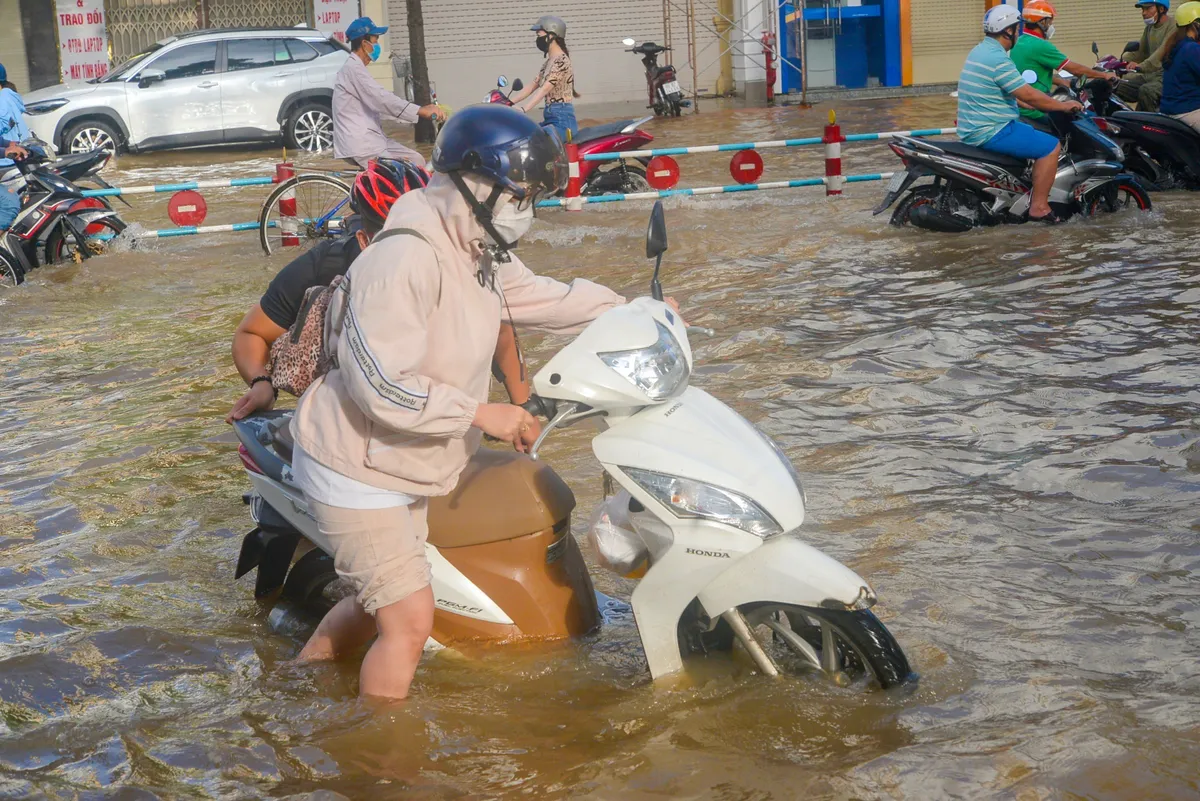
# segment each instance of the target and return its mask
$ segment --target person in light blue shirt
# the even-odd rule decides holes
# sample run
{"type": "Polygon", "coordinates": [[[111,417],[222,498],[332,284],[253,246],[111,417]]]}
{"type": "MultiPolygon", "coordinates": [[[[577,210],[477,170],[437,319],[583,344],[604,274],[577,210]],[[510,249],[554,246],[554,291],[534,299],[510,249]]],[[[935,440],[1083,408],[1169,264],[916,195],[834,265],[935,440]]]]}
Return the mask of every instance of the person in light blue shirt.
{"type": "Polygon", "coordinates": [[[985,39],[971,51],[963,68],[958,87],[958,134],[964,143],[1016,158],[1034,160],[1029,219],[1053,223],[1059,221],[1049,206],[1049,195],[1056,172],[1061,146],[1057,139],[1020,121],[1018,102],[1041,111],[1077,112],[1083,109],[1077,101],[1059,102],[1029,85],[1016,68],[1009,55],[1021,31],[1022,16],[1015,6],[1002,5],[989,9],[984,19],[985,39]]]}
{"type": "MultiPolygon", "coordinates": [[[[0,63],[0,113],[0,139],[16,142],[25,141],[29,136],[29,130],[23,118],[25,107],[23,100],[13,84],[8,82],[6,68],[0,63]]],[[[2,158],[0,162],[0,171],[7,169],[13,165],[12,159],[2,158]]]]}

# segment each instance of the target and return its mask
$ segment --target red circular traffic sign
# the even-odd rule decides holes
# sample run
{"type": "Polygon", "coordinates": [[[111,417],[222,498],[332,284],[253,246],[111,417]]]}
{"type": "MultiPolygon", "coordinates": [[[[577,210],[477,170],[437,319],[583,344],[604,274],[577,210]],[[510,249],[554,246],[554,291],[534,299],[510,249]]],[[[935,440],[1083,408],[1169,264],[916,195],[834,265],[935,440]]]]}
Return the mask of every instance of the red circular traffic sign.
{"type": "Polygon", "coordinates": [[[199,226],[204,220],[207,213],[207,206],[205,201],[199,193],[192,190],[185,190],[175,193],[170,199],[167,212],[172,222],[179,226],[199,226]]]}
{"type": "Polygon", "coordinates": [[[757,182],[763,173],[764,165],[762,158],[756,151],[751,149],[737,152],[731,160],[730,167],[731,176],[738,184],[749,184],[757,182]]]}
{"type": "Polygon", "coordinates": [[[678,163],[672,158],[668,156],[658,156],[651,159],[646,168],[647,181],[655,190],[665,190],[673,188],[678,182],[680,175],[678,163]]]}

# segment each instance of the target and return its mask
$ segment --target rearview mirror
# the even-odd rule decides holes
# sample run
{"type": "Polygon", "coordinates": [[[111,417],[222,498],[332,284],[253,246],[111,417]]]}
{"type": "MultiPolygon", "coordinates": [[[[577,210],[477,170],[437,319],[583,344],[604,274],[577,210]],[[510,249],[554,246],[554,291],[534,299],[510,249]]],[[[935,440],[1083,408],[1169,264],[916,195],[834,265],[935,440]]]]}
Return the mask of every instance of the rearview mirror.
{"type": "Polygon", "coordinates": [[[636,43],[633,38],[626,38],[621,41],[627,47],[633,47],[636,43]]]}
{"type": "Polygon", "coordinates": [[[496,83],[498,88],[504,88],[508,86],[508,80],[505,75],[500,75],[497,79],[496,83]]]}
{"type": "Polygon", "coordinates": [[[1136,52],[1140,47],[1140,41],[1136,40],[1126,43],[1123,53],[1126,52],[1136,52]]]}
{"type": "Polygon", "coordinates": [[[646,258],[657,258],[667,251],[668,247],[667,234],[664,209],[661,200],[655,202],[650,216],[646,239],[646,258]]]}
{"type": "Polygon", "coordinates": [[[664,209],[661,200],[655,202],[650,216],[646,239],[646,252],[647,258],[655,258],[656,262],[651,283],[651,295],[653,299],[662,301],[664,297],[659,277],[662,256],[668,249],[664,209]]]}
{"type": "Polygon", "coordinates": [[[522,79],[518,78],[513,81],[512,86],[512,91],[518,92],[523,89],[523,84],[522,79]]]}
{"type": "Polygon", "coordinates": [[[1100,57],[1099,51],[1097,43],[1093,40],[1091,47],[1091,51],[1098,60],[1100,57]]]}
{"type": "Polygon", "coordinates": [[[153,84],[165,81],[166,75],[164,71],[153,69],[148,69],[139,74],[138,84],[140,88],[147,88],[153,84]]]}

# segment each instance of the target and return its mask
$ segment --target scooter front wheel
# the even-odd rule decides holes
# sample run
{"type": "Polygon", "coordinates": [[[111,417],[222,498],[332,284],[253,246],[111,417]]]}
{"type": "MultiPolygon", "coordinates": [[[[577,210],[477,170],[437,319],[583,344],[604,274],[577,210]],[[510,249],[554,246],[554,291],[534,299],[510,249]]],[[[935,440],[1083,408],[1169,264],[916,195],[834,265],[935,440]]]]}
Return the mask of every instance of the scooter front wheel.
{"type": "Polygon", "coordinates": [[[1130,209],[1148,211],[1153,208],[1149,193],[1136,179],[1128,178],[1098,188],[1084,196],[1082,204],[1085,215],[1092,216],[1102,212],[1114,213],[1130,209]]]}
{"type": "Polygon", "coordinates": [[[743,606],[737,610],[743,617],[753,641],[747,643],[737,631],[737,620],[733,621],[736,638],[762,668],[766,665],[760,661],[764,655],[780,672],[792,667],[805,671],[818,669],[840,686],[873,685],[886,689],[911,683],[917,680],[902,649],[883,623],[869,610],[835,610],[787,605],[768,602],[743,606]]]}

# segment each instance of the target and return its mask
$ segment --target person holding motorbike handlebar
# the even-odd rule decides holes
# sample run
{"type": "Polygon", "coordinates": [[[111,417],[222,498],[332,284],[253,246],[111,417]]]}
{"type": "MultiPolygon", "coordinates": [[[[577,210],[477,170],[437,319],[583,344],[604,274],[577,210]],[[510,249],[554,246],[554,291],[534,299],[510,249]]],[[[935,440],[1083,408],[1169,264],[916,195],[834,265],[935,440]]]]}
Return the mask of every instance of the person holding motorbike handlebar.
{"type": "Polygon", "coordinates": [[[1163,89],[1163,46],[1175,27],[1169,14],[1170,0],[1138,0],[1134,6],[1141,11],[1144,27],[1137,49],[1124,53],[1128,68],[1137,72],[1124,78],[1116,86],[1116,94],[1127,102],[1136,102],[1140,111],[1154,112],[1158,111],[1163,89]]]}
{"type": "Polygon", "coordinates": [[[292,426],[295,442],[293,471],[321,531],[333,546],[336,572],[353,584],[357,596],[344,599],[327,614],[299,655],[301,661],[333,658],[355,650],[378,633],[362,664],[360,694],[395,699],[406,697],[434,620],[430,567],[425,555],[427,498],[449,493],[486,433],[526,453],[533,444],[533,418],[522,406],[488,402],[489,366],[502,319],[552,332],[572,333],[625,299],[608,289],[580,278],[568,284],[535,275],[510,252],[533,222],[535,202],[566,187],[567,159],[558,138],[516,110],[493,103],[466,108],[450,118],[440,133],[432,155],[433,177],[425,191],[408,193],[395,203],[380,237],[349,269],[347,290],[329,306],[327,345],[337,354],[336,366],[312,384],[301,398],[292,426]]]}
{"type": "Polygon", "coordinates": [[[1200,133],[1200,40],[1200,2],[1185,2],[1176,12],[1176,30],[1166,42],[1164,81],[1161,108],[1162,113],[1169,114],[1185,123],[1200,133]]]}
{"type": "Polygon", "coordinates": [[[379,36],[387,32],[388,26],[376,26],[370,18],[364,17],[354,20],[345,32],[353,54],[339,71],[335,80],[332,98],[334,155],[364,168],[371,159],[382,158],[401,159],[424,169],[426,161],[421,154],[386,137],[382,130],[381,119],[385,116],[404,123],[415,124],[420,118],[444,121],[445,113],[435,104],[420,106],[403,100],[379,85],[367,70],[367,65],[381,57],[379,36]]]}
{"type": "Polygon", "coordinates": [[[579,96],[574,87],[573,67],[565,40],[566,24],[561,18],[553,16],[542,16],[531,29],[537,36],[535,43],[539,50],[548,57],[532,83],[510,98],[516,108],[524,112],[532,110],[538,102],[545,101],[543,126],[554,127],[561,141],[566,142],[568,132],[573,136],[579,131],[572,100],[579,96]]]}
{"type": "MultiPolygon", "coordinates": [[[[383,227],[392,205],[404,193],[426,186],[430,177],[425,171],[404,162],[382,159],[368,165],[367,169],[356,177],[351,193],[351,207],[357,213],[350,225],[351,233],[341,238],[323,241],[285,266],[273,279],[259,302],[249,310],[235,332],[232,351],[235,366],[249,388],[235,404],[225,419],[230,423],[273,408],[278,394],[268,370],[270,350],[274,341],[287,332],[297,320],[306,291],[312,287],[327,286],[338,276],[344,275],[383,227]]],[[[493,359],[493,374],[504,384],[512,401],[518,404],[526,402],[530,396],[528,377],[523,375],[512,325],[503,323],[493,359]]],[[[534,421],[533,432],[540,432],[540,426],[534,421]]]]}
{"type": "MultiPolygon", "coordinates": [[[[1031,86],[1044,93],[1051,94],[1056,85],[1069,85],[1057,74],[1062,69],[1076,76],[1107,80],[1114,83],[1117,79],[1116,74],[1091,68],[1070,60],[1050,41],[1053,37],[1057,12],[1049,0],[1032,0],[1025,4],[1022,14],[1024,21],[1024,30],[1011,51],[1010,56],[1019,72],[1033,71],[1038,78],[1031,86]]],[[[1045,112],[1031,107],[1022,107],[1019,112],[1022,118],[1040,128],[1046,129],[1038,123],[1046,118],[1045,112]]]]}
{"type": "Polygon", "coordinates": [[[1002,5],[990,9],[984,17],[985,39],[972,50],[964,66],[959,83],[958,136],[967,144],[1022,159],[1035,160],[1028,219],[1053,223],[1058,221],[1049,206],[1049,194],[1056,172],[1061,145],[1057,139],[1019,120],[1018,101],[1042,111],[1076,112],[1083,109],[1078,102],[1059,102],[1026,83],[1009,56],[1020,35],[1022,16],[1013,6],[1002,5]]]}
{"type": "MultiPolygon", "coordinates": [[[[0,232],[6,232],[21,211],[21,200],[19,195],[5,187],[0,186],[0,232]]],[[[13,159],[23,159],[28,157],[28,151],[17,143],[0,138],[0,146],[3,150],[4,156],[13,159]]]]}

